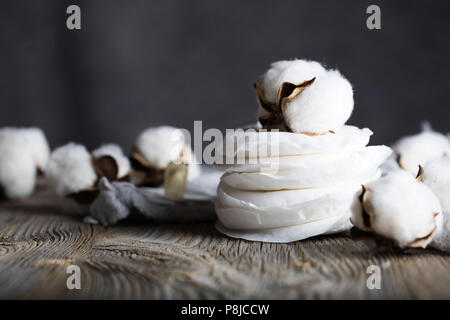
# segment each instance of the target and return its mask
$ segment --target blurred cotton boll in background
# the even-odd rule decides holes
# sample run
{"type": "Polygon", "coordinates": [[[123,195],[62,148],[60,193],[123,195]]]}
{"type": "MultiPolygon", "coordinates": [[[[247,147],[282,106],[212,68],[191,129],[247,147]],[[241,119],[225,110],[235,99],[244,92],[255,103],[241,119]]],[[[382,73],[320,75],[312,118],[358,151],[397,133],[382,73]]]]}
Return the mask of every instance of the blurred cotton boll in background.
{"type": "Polygon", "coordinates": [[[42,130],[35,128],[21,128],[8,127],[0,129],[0,186],[4,194],[8,198],[23,198],[31,195],[35,187],[37,174],[45,171],[50,152],[46,138],[42,130]]]}

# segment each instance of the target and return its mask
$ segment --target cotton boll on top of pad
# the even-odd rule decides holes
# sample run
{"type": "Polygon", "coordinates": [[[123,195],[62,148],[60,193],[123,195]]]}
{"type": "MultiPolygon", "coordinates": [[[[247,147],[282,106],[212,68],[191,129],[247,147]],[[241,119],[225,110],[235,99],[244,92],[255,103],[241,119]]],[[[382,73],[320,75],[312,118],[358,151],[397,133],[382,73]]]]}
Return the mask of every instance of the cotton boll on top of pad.
{"type": "Polygon", "coordinates": [[[11,199],[18,198],[23,198],[31,195],[34,190],[38,171],[44,172],[50,153],[48,144],[44,134],[39,128],[19,128],[7,127],[0,129],[0,187],[6,197],[11,199]]]}
{"type": "Polygon", "coordinates": [[[307,80],[310,80],[326,72],[325,68],[319,62],[296,59],[296,60],[272,62],[270,69],[263,75],[259,77],[255,85],[262,91],[262,95],[263,101],[273,104],[277,102],[278,92],[283,83],[287,82],[292,83],[300,83],[307,80]]]}
{"type": "Polygon", "coordinates": [[[349,118],[353,110],[353,90],[351,84],[336,70],[326,70],[318,62],[303,60],[294,60],[290,61],[282,61],[272,64],[271,68],[257,80],[255,87],[260,106],[259,120],[265,129],[279,129],[283,131],[287,131],[312,135],[323,134],[341,128],[349,118]]]}
{"type": "Polygon", "coordinates": [[[388,174],[381,178],[366,184],[359,200],[359,205],[353,205],[352,223],[359,229],[373,234],[376,241],[383,244],[389,244],[395,247],[404,248],[425,248],[431,241],[437,230],[442,224],[443,218],[442,209],[439,200],[429,187],[417,180],[407,172],[400,170],[388,174]]]}
{"type": "Polygon", "coordinates": [[[293,132],[304,133],[325,133],[329,131],[334,131],[342,127],[349,118],[353,110],[353,90],[351,84],[336,70],[331,70],[317,77],[313,83],[306,88],[297,96],[290,98],[282,105],[284,118],[287,125],[293,132]]]}

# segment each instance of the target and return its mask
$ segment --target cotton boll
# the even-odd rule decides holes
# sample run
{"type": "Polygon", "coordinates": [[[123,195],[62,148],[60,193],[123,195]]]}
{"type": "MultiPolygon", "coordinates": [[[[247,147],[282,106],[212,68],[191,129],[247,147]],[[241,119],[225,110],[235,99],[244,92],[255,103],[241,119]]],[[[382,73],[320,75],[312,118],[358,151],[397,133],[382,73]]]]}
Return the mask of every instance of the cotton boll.
{"type": "Polygon", "coordinates": [[[30,147],[30,151],[36,164],[39,169],[44,170],[46,166],[50,156],[50,149],[47,141],[43,131],[37,128],[29,128],[28,131],[29,138],[28,141],[30,147]]]}
{"type": "Polygon", "coordinates": [[[92,165],[91,156],[84,146],[73,143],[66,144],[68,145],[57,148],[51,155],[47,168],[46,173],[50,186],[54,189],[57,194],[65,196],[94,188],[97,179],[97,175],[92,165]]]}
{"type": "Polygon", "coordinates": [[[448,211],[444,211],[444,219],[443,224],[439,231],[433,238],[432,242],[430,244],[431,247],[444,251],[450,252],[450,212],[448,211]]]}
{"type": "Polygon", "coordinates": [[[162,126],[158,127],[150,128],[140,134],[135,145],[135,151],[132,156],[133,166],[136,172],[140,172],[143,177],[139,183],[143,185],[154,187],[160,186],[164,179],[164,171],[171,162],[188,164],[187,180],[191,180],[197,178],[200,174],[200,167],[189,145],[183,130],[169,126],[162,126]]]}
{"type": "Polygon", "coordinates": [[[288,82],[296,84],[302,83],[304,81],[317,77],[326,72],[325,68],[319,62],[297,59],[296,60],[286,61],[279,61],[271,64],[271,68],[257,80],[257,84],[261,89],[265,100],[270,103],[274,103],[276,102],[279,89],[284,82],[288,82]]]}
{"type": "Polygon", "coordinates": [[[125,177],[130,174],[131,167],[129,159],[123,153],[121,147],[115,144],[105,144],[92,152],[92,156],[95,158],[100,158],[104,156],[110,156],[115,160],[118,167],[118,171],[117,178],[120,179],[125,177]]]}
{"type": "Polygon", "coordinates": [[[354,103],[352,85],[336,70],[331,70],[317,77],[313,83],[304,89],[301,93],[294,97],[287,97],[282,105],[283,114],[286,124],[293,132],[318,134],[336,130],[343,126],[350,116],[353,110],[354,103]]]}
{"type": "MultiPolygon", "coordinates": [[[[283,131],[291,131],[284,120],[281,111],[280,96],[285,93],[285,88],[290,88],[297,85],[302,86],[312,80],[316,77],[326,72],[324,68],[317,62],[304,60],[294,60],[290,61],[280,61],[272,64],[270,69],[256,81],[255,86],[259,105],[258,120],[265,129],[277,129],[283,131]]],[[[300,89],[296,89],[297,93],[300,89]]]]}
{"type": "Polygon", "coordinates": [[[440,200],[444,215],[444,221],[442,227],[438,228],[436,236],[434,236],[431,246],[444,251],[450,251],[450,157],[442,157],[427,162],[420,171],[418,179],[428,186],[437,196],[440,200]]]}
{"type": "Polygon", "coordinates": [[[136,145],[137,150],[142,154],[151,165],[158,169],[165,169],[171,161],[177,160],[181,158],[186,147],[185,144],[185,138],[183,132],[176,128],[168,126],[161,126],[159,127],[149,128],[140,134],[137,140],[136,145]]]}
{"type": "Polygon", "coordinates": [[[380,169],[381,171],[383,176],[392,171],[396,171],[401,169],[397,161],[395,153],[393,153],[380,165],[380,169]]]}
{"type": "Polygon", "coordinates": [[[424,248],[429,244],[439,225],[442,225],[443,214],[439,200],[433,192],[423,183],[415,179],[408,173],[402,170],[398,170],[365,185],[364,190],[360,197],[360,204],[353,207],[352,223],[359,229],[374,234],[375,238],[384,242],[391,241],[394,246],[402,248],[411,247],[419,247],[424,248]]]}
{"type": "Polygon", "coordinates": [[[48,143],[42,130],[38,128],[20,128],[8,127],[0,129],[0,145],[8,144],[21,149],[23,156],[29,155],[33,159],[35,166],[43,170],[45,167],[49,157],[50,152],[48,143]]]}
{"type": "Polygon", "coordinates": [[[414,177],[417,173],[419,165],[424,165],[428,161],[434,158],[439,158],[446,155],[450,155],[450,143],[446,136],[435,131],[427,130],[415,135],[409,136],[402,138],[396,143],[394,144],[393,149],[397,155],[397,158],[401,168],[410,172],[414,177]]]}
{"type": "Polygon", "coordinates": [[[21,148],[17,148],[15,144],[6,144],[0,143],[0,186],[5,196],[9,199],[22,198],[30,196],[34,190],[36,179],[36,168],[34,160],[32,157],[27,155],[21,148]]]}
{"type": "Polygon", "coordinates": [[[35,186],[36,180],[37,169],[44,170],[49,156],[49,148],[45,136],[41,130],[37,128],[21,128],[8,127],[0,129],[0,185],[7,198],[18,198],[30,196],[33,191],[35,186]]]}
{"type": "Polygon", "coordinates": [[[276,129],[312,135],[322,134],[339,129],[349,118],[353,110],[353,90],[351,84],[336,70],[326,70],[317,62],[302,60],[282,61],[273,64],[271,68],[257,80],[255,86],[260,106],[258,113],[258,119],[265,129],[276,129]]]}
{"type": "Polygon", "coordinates": [[[450,213],[450,157],[443,157],[441,158],[437,158],[426,162],[420,171],[418,178],[432,190],[437,196],[440,200],[443,210],[450,213]]]}

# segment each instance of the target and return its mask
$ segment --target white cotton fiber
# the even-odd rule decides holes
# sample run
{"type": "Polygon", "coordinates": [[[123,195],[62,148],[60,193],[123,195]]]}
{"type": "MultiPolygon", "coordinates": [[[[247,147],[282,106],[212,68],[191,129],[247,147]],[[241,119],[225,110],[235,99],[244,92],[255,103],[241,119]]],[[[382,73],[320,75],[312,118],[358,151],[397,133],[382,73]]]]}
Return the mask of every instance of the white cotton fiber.
{"type": "Polygon", "coordinates": [[[0,184],[7,198],[11,199],[27,197],[32,194],[35,186],[36,176],[36,167],[32,157],[22,150],[14,145],[0,145],[0,184]]]}
{"type": "Polygon", "coordinates": [[[423,170],[420,178],[436,195],[439,199],[441,204],[444,216],[444,221],[442,226],[433,239],[431,246],[444,251],[450,251],[450,157],[443,157],[428,161],[423,167],[423,170]]]}
{"type": "Polygon", "coordinates": [[[22,150],[24,156],[29,155],[34,160],[35,166],[43,170],[45,169],[50,153],[49,145],[42,130],[38,128],[21,128],[8,127],[0,129],[0,145],[7,144],[22,150]]]}
{"type": "Polygon", "coordinates": [[[113,158],[118,166],[119,171],[118,172],[118,179],[122,178],[126,176],[130,173],[131,167],[129,159],[123,153],[121,147],[115,144],[104,144],[92,152],[92,154],[95,158],[99,158],[103,156],[109,156],[113,158]]]}
{"type": "Polygon", "coordinates": [[[400,170],[401,169],[398,163],[396,158],[396,154],[394,152],[380,165],[380,169],[383,176],[392,171],[400,170]]]}
{"type": "Polygon", "coordinates": [[[279,88],[284,82],[288,82],[296,84],[302,83],[303,81],[310,80],[323,74],[327,71],[325,69],[319,62],[297,59],[295,60],[273,62],[269,70],[257,80],[258,84],[264,92],[265,99],[269,102],[274,103],[276,102],[279,88]]]}
{"type": "Polygon", "coordinates": [[[8,198],[16,198],[27,197],[33,192],[36,180],[37,169],[44,170],[46,166],[49,156],[49,147],[44,134],[39,128],[21,128],[7,127],[0,129],[0,184],[8,198]]]}
{"type": "Polygon", "coordinates": [[[423,165],[428,161],[435,158],[439,158],[446,155],[450,155],[450,143],[446,136],[438,132],[427,130],[418,134],[401,138],[398,142],[394,144],[393,149],[397,155],[399,163],[402,169],[406,170],[415,176],[418,173],[419,165],[423,165]]]}
{"type": "Polygon", "coordinates": [[[200,172],[200,168],[195,159],[192,151],[182,130],[171,126],[161,126],[147,129],[140,134],[136,143],[136,147],[139,153],[144,156],[148,163],[158,169],[164,169],[173,161],[182,161],[189,164],[188,169],[188,179],[193,179],[199,176],[200,172]]]}
{"type": "Polygon", "coordinates": [[[353,90],[351,84],[336,70],[332,70],[318,76],[312,84],[305,88],[303,92],[285,104],[283,112],[284,118],[286,123],[291,130],[295,132],[323,133],[332,130],[336,130],[343,126],[350,116],[353,110],[354,103],[353,98],[353,90]]]}
{"type": "Polygon", "coordinates": [[[46,171],[49,184],[54,189],[57,194],[65,196],[74,193],[92,188],[93,188],[97,180],[97,175],[92,165],[91,156],[84,146],[73,143],[68,144],[58,148],[52,152],[46,171]]]}
{"type": "Polygon", "coordinates": [[[402,248],[409,247],[426,247],[431,240],[433,234],[442,224],[443,215],[439,200],[429,187],[423,183],[418,181],[410,174],[402,170],[398,170],[390,173],[379,179],[366,184],[366,190],[363,195],[362,200],[362,206],[355,205],[352,221],[355,226],[364,231],[371,232],[389,239],[394,240],[397,245],[402,248]],[[367,215],[365,219],[365,212],[367,215]]]}
{"type": "Polygon", "coordinates": [[[170,162],[178,159],[182,156],[185,146],[185,139],[182,131],[181,131],[176,128],[168,126],[162,126],[158,127],[150,128],[141,133],[137,139],[136,146],[138,150],[146,159],[150,164],[159,169],[164,169],[168,166],[170,162]]]}
{"type": "Polygon", "coordinates": [[[420,177],[421,181],[425,184],[437,195],[440,200],[442,207],[444,211],[450,212],[450,157],[443,157],[431,160],[425,163],[423,167],[423,171],[420,177]]]}
{"type": "Polygon", "coordinates": [[[435,236],[434,235],[432,241],[430,244],[431,247],[444,251],[450,252],[450,212],[448,211],[444,211],[444,217],[442,225],[437,232],[435,236]]]}
{"type": "Polygon", "coordinates": [[[278,128],[282,130],[315,135],[337,130],[343,126],[350,117],[354,107],[353,90],[349,81],[337,70],[327,70],[317,62],[304,60],[295,60],[291,61],[281,61],[274,63],[268,71],[258,79],[255,86],[260,104],[260,108],[258,112],[259,119],[268,128],[278,128]]]}

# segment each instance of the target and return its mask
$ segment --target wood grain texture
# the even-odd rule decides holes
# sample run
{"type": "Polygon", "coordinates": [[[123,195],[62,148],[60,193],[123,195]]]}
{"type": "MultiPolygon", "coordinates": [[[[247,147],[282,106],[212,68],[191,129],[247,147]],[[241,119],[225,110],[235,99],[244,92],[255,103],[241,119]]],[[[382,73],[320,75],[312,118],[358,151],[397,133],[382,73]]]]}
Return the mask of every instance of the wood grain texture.
{"type": "Polygon", "coordinates": [[[81,222],[86,211],[70,202],[42,193],[25,201],[0,204],[0,298],[67,299],[237,299],[245,298],[267,299],[329,299],[344,298],[367,299],[420,298],[425,299],[450,298],[450,255],[431,250],[417,250],[402,254],[379,253],[369,260],[368,255],[372,245],[362,242],[354,242],[345,234],[323,237],[287,244],[273,244],[231,239],[219,234],[212,224],[159,225],[144,222],[125,222],[113,227],[94,226],[81,222]],[[81,269],[81,290],[68,290],[66,284],[66,267],[76,263],[81,269]],[[365,270],[372,264],[380,266],[382,271],[381,290],[369,290],[366,285],[368,275],[365,270]]]}

